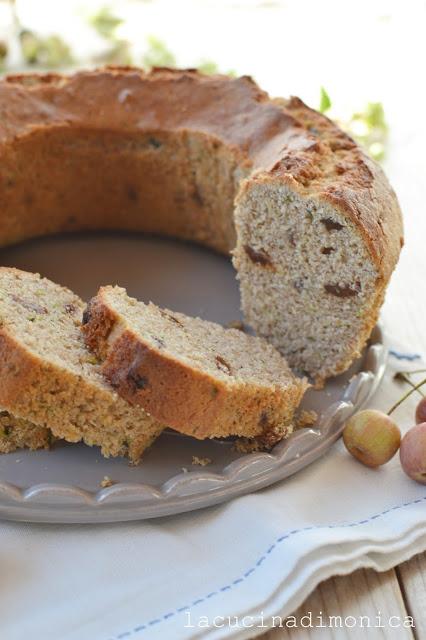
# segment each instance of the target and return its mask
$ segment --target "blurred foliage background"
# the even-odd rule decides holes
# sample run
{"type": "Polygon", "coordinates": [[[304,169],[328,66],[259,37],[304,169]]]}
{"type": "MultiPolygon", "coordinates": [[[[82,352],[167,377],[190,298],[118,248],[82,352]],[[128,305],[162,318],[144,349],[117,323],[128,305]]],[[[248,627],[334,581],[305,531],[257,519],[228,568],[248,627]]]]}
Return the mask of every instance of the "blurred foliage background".
{"type": "MultiPolygon", "coordinates": [[[[105,64],[134,65],[149,70],[152,66],[195,67],[204,73],[250,74],[273,95],[297,94],[308,103],[339,122],[377,161],[385,160],[389,139],[387,116],[388,103],[395,88],[381,58],[383,49],[392,44],[395,27],[401,32],[401,3],[390,0],[347,2],[296,0],[269,1],[265,0],[124,0],[105,3],[95,0],[0,0],[0,73],[53,70],[70,71],[80,68],[91,68],[105,64]]],[[[420,3],[412,0],[414,8],[420,3]]]]}

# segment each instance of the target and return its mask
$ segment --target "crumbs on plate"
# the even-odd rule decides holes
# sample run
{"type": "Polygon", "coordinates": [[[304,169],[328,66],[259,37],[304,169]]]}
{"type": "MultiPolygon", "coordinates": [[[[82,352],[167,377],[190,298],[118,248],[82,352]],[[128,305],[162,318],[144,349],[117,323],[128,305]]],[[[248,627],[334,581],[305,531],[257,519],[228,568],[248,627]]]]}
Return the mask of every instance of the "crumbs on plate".
{"type": "Polygon", "coordinates": [[[257,439],[250,439],[242,437],[236,439],[233,444],[231,450],[235,452],[246,454],[256,452],[263,451],[264,449],[257,439]]]}
{"type": "Polygon", "coordinates": [[[100,485],[102,488],[106,488],[112,486],[114,483],[114,481],[108,476],[106,474],[100,483],[100,485]]]}
{"type": "Polygon", "coordinates": [[[204,457],[192,456],[192,465],[205,466],[206,466],[212,463],[211,459],[207,457],[204,457]]]}
{"type": "Polygon", "coordinates": [[[302,428],[314,425],[318,418],[318,413],[313,410],[303,410],[296,416],[295,423],[295,428],[302,428]]]}

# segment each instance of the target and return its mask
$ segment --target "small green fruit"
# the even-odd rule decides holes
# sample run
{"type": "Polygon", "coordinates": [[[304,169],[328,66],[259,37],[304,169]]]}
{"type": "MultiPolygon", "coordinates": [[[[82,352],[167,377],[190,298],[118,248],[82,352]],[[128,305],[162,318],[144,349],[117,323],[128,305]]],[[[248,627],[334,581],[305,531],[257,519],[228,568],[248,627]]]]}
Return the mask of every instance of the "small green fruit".
{"type": "Polygon", "coordinates": [[[392,421],[388,415],[376,410],[364,410],[353,415],[346,424],[343,433],[343,440],[346,447],[351,454],[358,460],[365,465],[371,467],[378,467],[388,462],[395,454],[398,450],[401,440],[401,433],[397,425],[392,421]]]}

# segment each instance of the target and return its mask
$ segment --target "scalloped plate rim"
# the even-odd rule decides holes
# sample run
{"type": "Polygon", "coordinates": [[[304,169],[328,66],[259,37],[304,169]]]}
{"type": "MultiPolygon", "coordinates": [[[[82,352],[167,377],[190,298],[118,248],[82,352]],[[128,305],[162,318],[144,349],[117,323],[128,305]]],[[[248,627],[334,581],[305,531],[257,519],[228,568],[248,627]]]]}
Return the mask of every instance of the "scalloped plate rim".
{"type": "Polygon", "coordinates": [[[53,523],[86,523],[126,521],[158,517],[186,512],[220,503],[267,486],[285,478],[304,468],[323,455],[340,435],[346,418],[361,406],[373,395],[381,381],[386,367],[387,353],[381,328],[377,326],[373,332],[374,340],[366,349],[366,354],[373,363],[373,370],[361,370],[352,378],[339,399],[328,407],[320,424],[305,431],[297,430],[287,441],[277,444],[278,451],[245,454],[226,465],[221,474],[198,470],[176,474],[166,480],[159,488],[146,483],[118,483],[94,492],[70,484],[52,483],[40,483],[22,489],[7,482],[0,482],[0,518],[21,521],[53,523]],[[298,441],[310,438],[319,438],[315,447],[311,446],[295,452],[282,464],[287,454],[298,441]],[[248,469],[260,461],[270,461],[269,465],[246,478],[248,469]],[[56,504],[55,499],[62,499],[66,496],[74,498],[74,502],[56,504]],[[49,498],[48,502],[39,500],[43,495],[49,498]],[[356,395],[351,400],[347,395],[356,395]],[[213,487],[205,488],[210,482],[213,487]]]}

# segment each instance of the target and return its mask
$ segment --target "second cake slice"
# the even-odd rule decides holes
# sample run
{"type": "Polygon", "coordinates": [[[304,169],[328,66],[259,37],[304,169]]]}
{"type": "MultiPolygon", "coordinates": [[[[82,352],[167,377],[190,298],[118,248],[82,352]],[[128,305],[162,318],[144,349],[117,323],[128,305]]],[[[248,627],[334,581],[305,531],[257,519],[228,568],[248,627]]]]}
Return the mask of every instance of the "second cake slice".
{"type": "Polygon", "coordinates": [[[90,303],[84,315],[83,326],[86,343],[102,361],[102,372],[121,396],[130,402],[141,406],[159,421],[164,422],[178,431],[203,439],[211,437],[241,436],[260,439],[262,444],[269,446],[291,433],[293,416],[307,386],[306,381],[295,377],[278,351],[264,340],[246,334],[235,329],[225,329],[217,324],[159,308],[153,304],[145,304],[128,296],[124,288],[107,286],[102,287],[90,303]]]}

